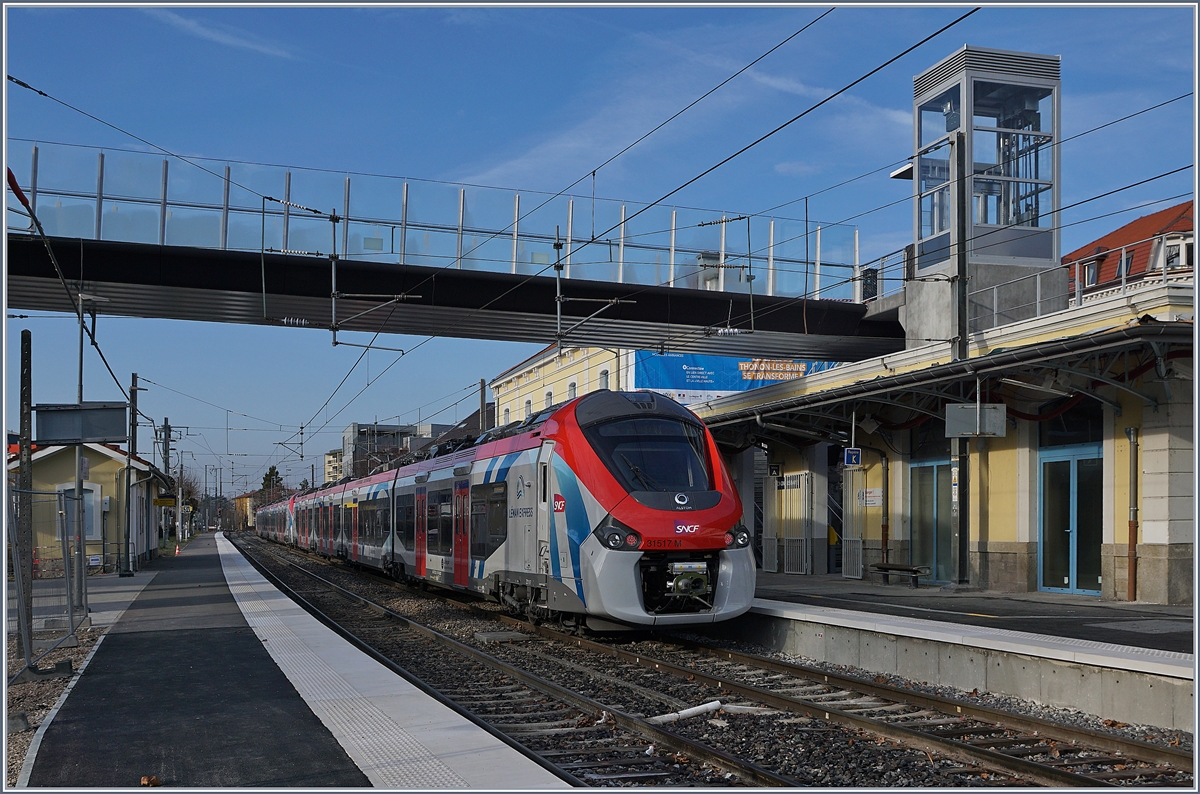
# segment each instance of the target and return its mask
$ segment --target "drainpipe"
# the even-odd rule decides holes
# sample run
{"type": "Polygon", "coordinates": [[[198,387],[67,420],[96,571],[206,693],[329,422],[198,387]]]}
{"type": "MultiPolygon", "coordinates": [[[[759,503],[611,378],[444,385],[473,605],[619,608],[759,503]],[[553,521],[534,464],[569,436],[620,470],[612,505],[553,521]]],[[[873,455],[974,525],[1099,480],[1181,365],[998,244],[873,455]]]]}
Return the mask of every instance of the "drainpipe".
{"type": "Polygon", "coordinates": [[[1137,563],[1136,548],[1138,532],[1138,501],[1137,489],[1138,485],[1137,440],[1137,429],[1133,427],[1128,427],[1125,432],[1130,442],[1130,465],[1129,484],[1130,504],[1129,509],[1127,562],[1128,572],[1128,593],[1127,600],[1133,602],[1137,600],[1137,563]]]}

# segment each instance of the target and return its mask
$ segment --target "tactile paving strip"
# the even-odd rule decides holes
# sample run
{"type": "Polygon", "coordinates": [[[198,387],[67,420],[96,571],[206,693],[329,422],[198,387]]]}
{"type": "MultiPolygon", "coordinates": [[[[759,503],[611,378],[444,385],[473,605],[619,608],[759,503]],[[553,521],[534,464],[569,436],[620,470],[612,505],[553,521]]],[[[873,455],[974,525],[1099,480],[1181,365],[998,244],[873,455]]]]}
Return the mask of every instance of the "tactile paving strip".
{"type": "MultiPolygon", "coordinates": [[[[281,669],[313,711],[329,729],[376,787],[397,788],[467,788],[468,783],[438,759],[424,746],[362,695],[311,649],[281,620],[268,601],[271,596],[260,592],[253,580],[265,581],[225,542],[221,542],[221,559],[229,587],[248,622],[281,669]]],[[[285,598],[271,587],[274,598],[285,598]]]]}

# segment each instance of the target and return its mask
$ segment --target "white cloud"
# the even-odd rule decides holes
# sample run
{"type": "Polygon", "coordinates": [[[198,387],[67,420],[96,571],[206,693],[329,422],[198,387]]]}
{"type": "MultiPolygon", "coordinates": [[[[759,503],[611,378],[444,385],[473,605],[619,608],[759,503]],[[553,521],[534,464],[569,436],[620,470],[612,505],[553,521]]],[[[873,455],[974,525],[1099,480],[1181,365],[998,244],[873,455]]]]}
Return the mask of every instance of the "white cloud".
{"type": "Polygon", "coordinates": [[[182,16],[172,11],[160,8],[148,8],[142,10],[147,14],[180,30],[200,38],[240,49],[244,49],[280,58],[293,59],[293,55],[279,45],[264,40],[246,31],[229,25],[206,23],[182,16]]]}
{"type": "Polygon", "coordinates": [[[777,163],[774,167],[775,172],[783,175],[794,176],[808,176],[818,172],[821,170],[820,166],[800,161],[789,161],[777,163]]]}

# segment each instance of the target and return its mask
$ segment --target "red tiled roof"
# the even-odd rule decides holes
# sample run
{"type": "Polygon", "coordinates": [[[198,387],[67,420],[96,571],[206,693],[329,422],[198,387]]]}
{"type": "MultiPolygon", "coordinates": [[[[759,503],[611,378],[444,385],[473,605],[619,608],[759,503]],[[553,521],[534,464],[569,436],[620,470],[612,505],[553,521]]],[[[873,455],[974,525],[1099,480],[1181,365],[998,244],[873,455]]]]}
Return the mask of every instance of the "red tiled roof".
{"type": "Polygon", "coordinates": [[[1121,247],[1126,247],[1126,255],[1133,253],[1133,260],[1128,275],[1136,275],[1147,271],[1156,242],[1151,238],[1173,232],[1190,232],[1194,230],[1193,203],[1189,201],[1139,218],[1063,256],[1062,261],[1064,266],[1108,252],[1115,252],[1110,255],[1100,256],[1097,283],[1101,284],[1119,279],[1118,268],[1121,247]]]}

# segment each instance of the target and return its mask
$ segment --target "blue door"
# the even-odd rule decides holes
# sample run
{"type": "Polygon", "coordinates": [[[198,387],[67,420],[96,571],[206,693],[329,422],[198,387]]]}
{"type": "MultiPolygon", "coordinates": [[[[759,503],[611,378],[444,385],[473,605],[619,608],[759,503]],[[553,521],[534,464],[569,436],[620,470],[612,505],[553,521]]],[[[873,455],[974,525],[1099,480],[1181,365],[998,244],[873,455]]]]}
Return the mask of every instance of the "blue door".
{"type": "Polygon", "coordinates": [[[1100,444],[1043,449],[1039,455],[1039,590],[1099,595],[1101,588],[1100,560],[1103,537],[1103,460],[1100,444]]]}

